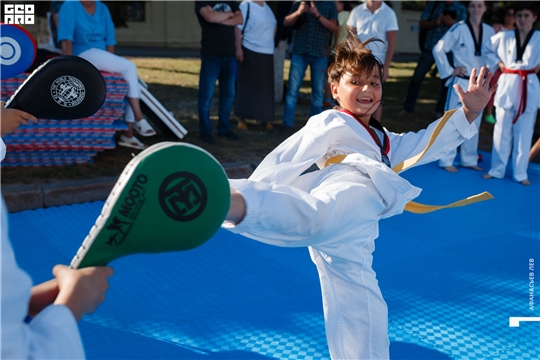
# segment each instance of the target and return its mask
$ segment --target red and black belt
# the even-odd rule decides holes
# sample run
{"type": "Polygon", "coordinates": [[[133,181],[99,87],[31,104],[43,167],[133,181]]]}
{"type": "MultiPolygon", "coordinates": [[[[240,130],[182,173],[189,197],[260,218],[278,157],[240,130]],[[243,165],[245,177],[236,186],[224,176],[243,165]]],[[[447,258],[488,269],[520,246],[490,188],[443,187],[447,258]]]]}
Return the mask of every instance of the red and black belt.
{"type": "Polygon", "coordinates": [[[527,90],[528,86],[527,81],[527,77],[529,74],[533,74],[536,72],[533,70],[518,70],[505,68],[501,73],[508,74],[518,74],[521,78],[521,96],[520,101],[516,115],[513,121],[513,125],[517,121],[520,115],[525,112],[527,103],[527,90]]]}

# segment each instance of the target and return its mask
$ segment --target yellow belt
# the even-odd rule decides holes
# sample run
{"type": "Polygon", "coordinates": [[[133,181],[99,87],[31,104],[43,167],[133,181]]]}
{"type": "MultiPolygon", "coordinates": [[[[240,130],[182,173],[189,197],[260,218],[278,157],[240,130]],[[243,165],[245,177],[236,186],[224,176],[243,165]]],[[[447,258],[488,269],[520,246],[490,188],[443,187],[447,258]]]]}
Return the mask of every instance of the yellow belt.
{"type": "MultiPolygon", "coordinates": [[[[447,208],[459,207],[486,200],[493,199],[493,196],[488,192],[483,192],[483,193],[475,195],[447,205],[427,205],[411,201],[407,203],[404,209],[412,213],[423,214],[447,208]]],[[[426,147],[422,152],[417,155],[412,157],[393,167],[392,169],[397,173],[401,172],[415,165],[424,155],[432,145],[449,119],[455,112],[455,109],[446,112],[434,130],[426,147]]],[[[325,166],[341,163],[347,155],[338,155],[327,160],[325,166]]]]}

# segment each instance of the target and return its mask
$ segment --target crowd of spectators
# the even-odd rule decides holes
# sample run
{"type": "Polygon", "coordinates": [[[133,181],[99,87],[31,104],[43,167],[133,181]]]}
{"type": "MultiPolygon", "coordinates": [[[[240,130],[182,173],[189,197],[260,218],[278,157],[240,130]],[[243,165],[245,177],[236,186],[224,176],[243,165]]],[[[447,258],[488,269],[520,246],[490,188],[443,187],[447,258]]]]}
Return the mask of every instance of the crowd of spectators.
{"type": "MultiPolygon", "coordinates": [[[[217,135],[229,140],[240,140],[239,136],[233,130],[234,125],[242,132],[248,130],[247,120],[260,122],[268,131],[274,128],[276,103],[284,102],[283,121],[279,129],[285,136],[294,133],[295,112],[306,71],[310,67],[311,102],[309,117],[338,105],[330,95],[326,71],[333,58],[333,50],[338,42],[349,34],[354,34],[363,41],[373,38],[380,39],[368,45],[383,67],[383,85],[389,76],[399,30],[397,18],[390,2],[378,0],[354,1],[281,1],[269,4],[264,1],[245,0],[243,1],[196,1],[194,10],[201,28],[201,64],[198,93],[199,138],[205,143],[214,144],[210,108],[217,82],[219,89],[217,135]],[[284,79],[285,58],[291,59],[288,79],[284,79]],[[239,120],[231,123],[231,113],[239,120]]],[[[126,120],[130,129],[118,139],[120,145],[142,149],[146,146],[133,135],[133,128],[142,136],[150,136],[156,133],[144,118],[139,105],[140,92],[135,66],[129,61],[114,55],[114,30],[107,8],[100,2],[80,0],[62,6],[63,1],[53,1],[51,11],[51,29],[54,35],[54,44],[65,54],[74,54],[84,57],[101,70],[121,73],[130,85],[126,108],[126,120]],[[75,17],[85,21],[72,21],[75,17]]],[[[472,54],[463,52],[463,40],[441,50],[441,41],[460,24],[468,25],[473,17],[464,4],[458,1],[426,1],[419,22],[419,46],[421,51],[400,112],[390,115],[402,120],[414,116],[415,106],[425,77],[436,64],[440,79],[440,89],[434,116],[439,117],[455,103],[456,95],[451,86],[469,75],[470,71],[454,61],[456,56],[466,57],[472,54]]],[[[492,27],[481,21],[483,32],[483,46],[488,46],[492,32],[508,32],[515,29],[515,6],[506,8],[502,19],[492,27]]],[[[492,99],[484,114],[484,122],[497,126],[492,99]]],[[[465,159],[461,159],[463,165],[480,170],[473,158],[477,148],[475,144],[465,159]]],[[[502,71],[499,66],[483,61],[495,74],[491,86],[495,86],[502,71]]],[[[455,172],[453,154],[440,165],[450,171],[455,172]]],[[[382,101],[373,105],[377,109],[373,117],[382,121],[382,101]]],[[[530,63],[531,70],[539,64],[530,63]]],[[[536,18],[535,8],[530,14],[536,18]]],[[[470,33],[460,30],[466,36],[470,33]]]]}
{"type": "MultiPolygon", "coordinates": [[[[199,138],[205,143],[214,144],[210,114],[211,104],[217,81],[219,92],[217,135],[229,140],[241,139],[233,130],[231,112],[238,118],[237,127],[241,132],[248,129],[246,119],[258,121],[268,130],[274,129],[275,103],[284,101],[283,122],[279,129],[285,136],[294,133],[295,112],[306,70],[310,67],[311,101],[309,117],[337,105],[330,95],[326,71],[333,58],[333,48],[348,34],[354,34],[363,41],[372,38],[381,40],[368,45],[383,66],[383,84],[389,76],[399,28],[395,13],[389,3],[378,0],[354,1],[281,1],[271,6],[264,1],[245,0],[240,3],[236,1],[195,1],[195,13],[201,28],[201,64],[198,93],[199,138]],[[284,62],[287,55],[290,59],[288,82],[284,82],[284,62]]],[[[435,109],[435,117],[441,117],[444,111],[459,105],[451,84],[466,81],[472,67],[478,68],[478,59],[496,73],[491,83],[494,87],[503,72],[500,66],[487,63],[485,49],[480,57],[470,55],[468,43],[488,48],[494,32],[509,32],[516,29],[515,6],[507,7],[500,22],[491,27],[460,2],[451,1],[427,1],[419,21],[419,45],[421,53],[404,99],[403,109],[393,116],[401,120],[414,115],[415,106],[425,77],[435,64],[440,75],[440,90],[435,109]],[[476,23],[472,38],[466,28],[472,29],[471,20],[476,23]]],[[[88,60],[101,70],[120,73],[129,83],[125,120],[129,129],[119,137],[118,145],[142,149],[147,147],[134,136],[133,129],[143,136],[151,136],[156,133],[144,118],[139,105],[140,91],[136,68],[133,63],[114,54],[115,37],[113,24],[107,8],[100,1],[69,1],[65,7],[63,1],[53,1],[50,13],[50,27],[53,35],[52,44],[64,54],[75,54],[88,60]]],[[[461,165],[479,170],[476,153],[478,138],[461,147],[461,165]]],[[[485,111],[484,120],[499,129],[493,108],[494,97],[485,111]]],[[[440,166],[453,173],[455,152],[440,162],[440,166]]],[[[533,74],[538,72],[534,57],[528,58],[526,67],[533,74]]],[[[372,105],[377,108],[373,117],[382,121],[382,101],[372,105]]],[[[532,6],[531,16],[536,22],[536,9],[532,6]]],[[[523,159],[529,149],[521,149],[523,159]]],[[[522,183],[528,182],[519,174],[522,183]]],[[[536,43],[529,41],[530,47],[536,43]]]]}

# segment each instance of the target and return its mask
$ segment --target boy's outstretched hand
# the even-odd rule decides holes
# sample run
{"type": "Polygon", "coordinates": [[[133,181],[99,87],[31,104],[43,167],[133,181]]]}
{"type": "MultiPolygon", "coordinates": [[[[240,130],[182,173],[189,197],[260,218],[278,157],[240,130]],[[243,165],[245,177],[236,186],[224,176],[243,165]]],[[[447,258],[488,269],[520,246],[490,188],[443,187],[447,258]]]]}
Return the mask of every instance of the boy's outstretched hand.
{"type": "Polygon", "coordinates": [[[476,75],[478,71],[474,68],[472,69],[469,81],[469,85],[466,92],[457,84],[453,85],[458,95],[463,106],[466,117],[469,123],[472,123],[478,116],[482,114],[483,110],[497,87],[497,85],[490,88],[488,87],[492,77],[492,73],[488,71],[485,67],[482,67],[478,77],[476,75]]]}

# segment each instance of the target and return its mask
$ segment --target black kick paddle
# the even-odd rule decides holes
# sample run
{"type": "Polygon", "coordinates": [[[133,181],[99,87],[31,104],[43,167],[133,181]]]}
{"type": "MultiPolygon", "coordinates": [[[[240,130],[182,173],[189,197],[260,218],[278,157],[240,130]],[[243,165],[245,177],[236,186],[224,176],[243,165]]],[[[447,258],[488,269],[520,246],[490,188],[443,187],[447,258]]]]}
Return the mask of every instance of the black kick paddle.
{"type": "Polygon", "coordinates": [[[17,90],[7,102],[5,107],[22,110],[42,119],[68,120],[88,117],[96,113],[105,101],[106,95],[106,84],[99,70],[86,60],[76,56],[60,56],[49,60],[35,70],[17,90]]]}

